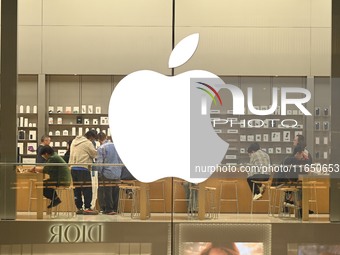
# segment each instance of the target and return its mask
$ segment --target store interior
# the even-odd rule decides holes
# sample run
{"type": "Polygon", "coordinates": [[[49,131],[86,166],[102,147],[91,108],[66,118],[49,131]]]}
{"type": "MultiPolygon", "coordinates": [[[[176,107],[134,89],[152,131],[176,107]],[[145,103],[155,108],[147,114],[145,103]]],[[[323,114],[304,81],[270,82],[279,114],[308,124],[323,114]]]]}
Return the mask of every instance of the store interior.
{"type": "MultiPolygon", "coordinates": [[[[0,192],[10,219],[2,211],[0,225],[0,254],[155,254],[202,255],[209,248],[236,246],[240,254],[300,254],[340,254],[340,245],[336,234],[340,230],[336,220],[340,211],[335,201],[339,196],[337,178],[333,178],[338,165],[337,134],[339,121],[335,121],[338,112],[332,58],[332,14],[337,8],[331,0],[275,1],[264,0],[259,3],[249,0],[236,2],[230,1],[164,1],[150,0],[134,3],[133,9],[130,1],[101,1],[100,5],[89,1],[65,1],[31,0],[18,2],[18,36],[17,83],[15,100],[16,114],[15,123],[8,124],[8,128],[15,127],[15,142],[8,146],[8,151],[15,150],[15,163],[1,157],[2,168],[11,169],[2,171],[2,183],[6,192],[0,192]],[[249,99],[249,88],[253,89],[252,103],[255,110],[268,110],[276,98],[279,103],[274,113],[261,116],[251,113],[245,100],[245,114],[233,115],[233,94],[227,89],[218,90],[224,105],[212,104],[209,110],[212,126],[218,136],[230,145],[219,165],[237,170],[215,173],[202,183],[185,186],[187,182],[180,178],[168,176],[154,182],[124,181],[112,185],[119,188],[119,209],[116,215],[106,215],[102,213],[97,197],[99,184],[95,171],[92,176],[93,208],[99,215],[76,215],[72,188],[61,191],[62,203],[51,210],[46,209],[49,202],[42,195],[42,175],[30,172],[36,163],[36,151],[42,136],[47,134],[51,139],[51,146],[60,157],[66,153],[68,141],[93,129],[105,133],[110,137],[109,110],[111,95],[124,77],[138,70],[152,70],[168,76],[174,76],[190,70],[206,70],[215,74],[226,84],[235,85],[249,99]],[[266,187],[262,197],[256,201],[247,181],[247,173],[240,170],[251,161],[247,148],[255,142],[269,155],[271,165],[281,165],[294,151],[294,137],[303,135],[314,165],[294,183],[281,187],[272,186],[272,179],[264,183],[266,187]],[[199,32],[199,45],[191,59],[178,68],[167,68],[172,48],[185,37],[199,32]],[[311,92],[311,98],[302,106],[312,114],[307,117],[295,103],[287,104],[286,115],[282,115],[281,99],[285,88],[299,88],[311,92]],[[288,192],[300,202],[289,207],[282,199],[288,192]],[[15,175],[6,177],[14,168],[15,175]],[[127,190],[132,190],[134,195],[129,197],[127,190]]],[[[135,116],[142,113],[128,99],[121,109],[134,107],[135,116]]],[[[292,92],[286,97],[298,100],[302,97],[300,92],[292,92]]],[[[175,152],[167,157],[168,162],[177,160],[175,152]]],[[[129,130],[139,134],[139,123],[129,130]]],[[[149,159],[140,164],[153,164],[152,154],[149,159]]],[[[156,120],[166,119],[167,115],[155,116],[156,120]]],[[[163,107],[155,103],[154,108],[163,107]]],[[[163,134],[170,137],[177,134],[163,134]]]]}

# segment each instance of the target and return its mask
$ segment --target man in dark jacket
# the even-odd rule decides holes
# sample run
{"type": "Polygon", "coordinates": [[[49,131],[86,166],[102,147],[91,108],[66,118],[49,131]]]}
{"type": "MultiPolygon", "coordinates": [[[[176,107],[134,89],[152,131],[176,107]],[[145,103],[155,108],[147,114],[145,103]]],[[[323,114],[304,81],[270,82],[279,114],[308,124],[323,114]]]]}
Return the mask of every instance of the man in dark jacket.
{"type": "Polygon", "coordinates": [[[37,152],[36,163],[46,163],[46,159],[44,159],[41,155],[41,149],[45,146],[49,146],[50,142],[51,142],[51,138],[48,136],[47,135],[43,135],[40,140],[41,142],[37,149],[37,152]]]}

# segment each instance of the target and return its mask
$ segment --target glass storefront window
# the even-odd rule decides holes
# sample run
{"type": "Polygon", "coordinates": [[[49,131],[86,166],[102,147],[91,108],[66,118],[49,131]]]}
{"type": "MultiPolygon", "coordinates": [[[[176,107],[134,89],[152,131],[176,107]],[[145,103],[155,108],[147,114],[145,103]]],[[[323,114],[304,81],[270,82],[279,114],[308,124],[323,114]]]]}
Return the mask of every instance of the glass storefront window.
{"type": "MultiPolygon", "coordinates": [[[[339,167],[337,163],[336,134],[331,135],[338,125],[332,121],[337,114],[334,99],[334,80],[331,87],[331,1],[305,1],[298,4],[284,3],[227,2],[161,1],[148,0],[143,2],[107,1],[96,4],[89,1],[42,1],[18,1],[18,65],[8,62],[8,66],[17,66],[18,81],[16,93],[8,92],[10,80],[2,78],[1,102],[1,145],[1,168],[1,188],[0,254],[198,254],[320,254],[324,252],[337,255],[337,241],[329,233],[338,233],[338,225],[330,223],[330,214],[336,215],[330,189],[335,189],[339,167]],[[134,89],[117,108],[132,120],[139,120],[126,127],[135,139],[129,146],[145,157],[137,164],[149,166],[144,175],[156,169],[162,173],[165,167],[174,165],[174,172],[164,174],[159,180],[146,183],[139,180],[102,180],[97,171],[89,171],[88,181],[80,184],[74,175],[71,186],[50,185],[59,195],[58,199],[46,199],[46,177],[36,169],[46,167],[57,169],[62,165],[45,165],[37,162],[38,147],[46,137],[57,155],[64,158],[71,140],[91,130],[105,133],[110,139],[112,127],[109,104],[111,96],[126,77],[139,70],[152,70],[154,76],[163,75],[161,85],[172,79],[177,81],[169,84],[169,91],[153,90],[148,91],[142,79],[134,84],[139,89],[136,98],[134,89]],[[203,160],[215,152],[211,136],[227,145],[221,154],[221,161],[212,166],[199,165],[194,170],[200,174],[189,177],[210,178],[199,183],[172,174],[183,167],[175,164],[186,145],[184,140],[169,154],[165,149],[186,125],[176,125],[171,111],[163,111],[168,103],[182,115],[187,113],[185,106],[194,101],[192,93],[186,98],[186,88],[176,89],[182,78],[193,70],[218,77],[227,87],[219,89],[217,85],[192,79],[200,99],[200,114],[207,117],[208,127],[199,122],[192,122],[190,157],[199,156],[203,160]],[[199,34],[198,47],[181,67],[167,68],[172,49],[184,38],[195,33],[199,34]],[[155,155],[140,147],[139,137],[143,137],[147,143],[157,140],[156,152],[163,152],[161,164],[155,164],[155,155]],[[146,121],[142,107],[144,103],[149,105],[153,124],[148,130],[152,130],[150,137],[141,131],[146,121]],[[269,161],[257,163],[255,155],[258,150],[269,157],[269,161]],[[103,205],[108,194],[112,195],[113,209],[107,210],[103,205]],[[83,207],[78,204],[80,197],[85,201],[83,207]],[[3,114],[8,107],[17,109],[3,114]],[[198,136],[192,136],[194,127],[198,136]]],[[[101,144],[93,139],[94,146],[98,149],[101,144]]],[[[6,77],[7,70],[3,68],[2,77],[6,77]]],[[[0,53],[8,53],[3,45],[0,53]]]]}

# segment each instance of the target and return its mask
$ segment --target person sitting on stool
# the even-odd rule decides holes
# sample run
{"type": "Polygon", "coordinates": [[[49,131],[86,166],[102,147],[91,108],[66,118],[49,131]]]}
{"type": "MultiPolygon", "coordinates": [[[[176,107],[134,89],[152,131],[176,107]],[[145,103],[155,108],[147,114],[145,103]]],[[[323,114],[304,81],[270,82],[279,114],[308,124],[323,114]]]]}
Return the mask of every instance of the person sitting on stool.
{"type": "Polygon", "coordinates": [[[249,185],[251,191],[254,195],[253,200],[257,200],[261,198],[263,193],[265,189],[265,185],[263,185],[259,186],[256,182],[255,184],[251,181],[268,181],[270,177],[270,175],[264,172],[263,171],[262,166],[269,166],[270,162],[270,159],[268,154],[262,150],[261,151],[260,147],[258,143],[252,143],[249,147],[248,149],[248,153],[250,157],[250,164],[253,168],[254,167],[253,171],[249,171],[247,181],[249,185]],[[254,191],[253,189],[254,186],[254,191]]]}
{"type": "MultiPolygon", "coordinates": [[[[298,214],[298,218],[302,218],[302,212],[303,208],[301,207],[302,203],[301,204],[302,198],[302,193],[301,184],[298,184],[298,175],[300,174],[304,174],[304,165],[306,164],[310,164],[311,162],[311,156],[310,156],[306,159],[305,147],[306,147],[304,143],[300,143],[302,144],[297,144],[293,152],[293,156],[288,157],[284,159],[283,164],[284,165],[296,166],[292,168],[291,172],[285,174],[283,181],[287,182],[296,183],[296,186],[299,186],[299,189],[297,193],[297,197],[298,201],[293,202],[292,197],[292,193],[290,192],[286,192],[284,205],[287,207],[293,207],[298,206],[299,208],[298,214]]],[[[310,210],[309,209],[309,214],[313,214],[314,212],[310,210]]]]}
{"type": "MultiPolygon", "coordinates": [[[[60,205],[61,201],[55,189],[50,186],[58,187],[59,186],[66,186],[66,187],[70,186],[71,180],[71,174],[69,169],[67,165],[63,165],[53,166],[47,165],[43,167],[42,172],[49,175],[49,179],[45,180],[44,181],[43,195],[48,199],[52,200],[51,201],[47,208],[51,208],[60,205]]],[[[46,159],[46,163],[66,163],[50,146],[46,145],[41,148],[40,152],[40,156],[46,159]]],[[[33,172],[40,172],[42,168],[33,168],[33,172]]]]}

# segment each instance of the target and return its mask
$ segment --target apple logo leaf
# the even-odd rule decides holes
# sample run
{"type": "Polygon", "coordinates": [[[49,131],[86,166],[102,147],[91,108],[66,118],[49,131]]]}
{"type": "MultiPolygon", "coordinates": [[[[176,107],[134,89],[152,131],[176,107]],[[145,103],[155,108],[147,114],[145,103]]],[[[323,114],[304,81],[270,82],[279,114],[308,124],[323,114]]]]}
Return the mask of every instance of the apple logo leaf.
{"type": "Polygon", "coordinates": [[[193,55],[195,52],[197,48],[199,41],[199,35],[200,34],[196,33],[188,36],[181,40],[175,47],[170,55],[168,64],[169,68],[175,68],[180,66],[187,62],[193,55]]]}

